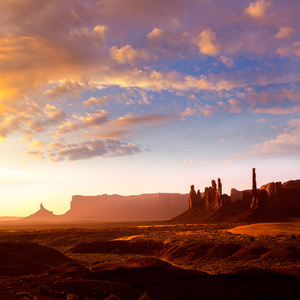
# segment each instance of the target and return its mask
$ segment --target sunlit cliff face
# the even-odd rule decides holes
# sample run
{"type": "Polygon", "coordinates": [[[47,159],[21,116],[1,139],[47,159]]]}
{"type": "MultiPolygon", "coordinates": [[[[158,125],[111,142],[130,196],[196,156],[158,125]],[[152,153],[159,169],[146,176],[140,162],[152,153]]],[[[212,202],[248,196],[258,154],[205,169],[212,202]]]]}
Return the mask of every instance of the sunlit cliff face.
{"type": "Polygon", "coordinates": [[[107,193],[136,194],[146,192],[187,192],[191,184],[206,187],[211,179],[221,177],[224,183],[224,191],[228,193],[231,187],[248,188],[251,184],[250,168],[256,167],[258,171],[258,184],[274,181],[283,181],[298,177],[300,145],[300,114],[299,69],[300,47],[298,1],[261,0],[201,1],[111,0],[41,1],[2,0],[0,4],[0,168],[4,171],[0,178],[1,199],[5,199],[3,214],[21,214],[26,211],[34,211],[42,200],[50,210],[59,213],[68,209],[71,194],[96,194],[107,193]],[[23,176],[10,178],[3,174],[12,171],[20,172],[23,176]]]}

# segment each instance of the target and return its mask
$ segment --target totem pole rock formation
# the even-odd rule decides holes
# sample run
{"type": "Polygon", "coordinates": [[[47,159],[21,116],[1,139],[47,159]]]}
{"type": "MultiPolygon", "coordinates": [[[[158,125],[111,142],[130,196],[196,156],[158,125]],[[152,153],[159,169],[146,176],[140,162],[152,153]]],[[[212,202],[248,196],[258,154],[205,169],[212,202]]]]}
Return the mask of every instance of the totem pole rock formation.
{"type": "Polygon", "coordinates": [[[255,168],[253,168],[252,171],[252,197],[250,205],[251,208],[255,208],[258,207],[258,202],[257,191],[256,174],[255,168]]]}
{"type": "Polygon", "coordinates": [[[189,202],[189,208],[193,209],[198,208],[203,210],[214,209],[220,209],[231,205],[231,200],[229,196],[225,194],[223,196],[222,191],[222,185],[221,180],[219,177],[217,183],[217,185],[215,180],[211,180],[211,186],[205,188],[203,198],[201,198],[201,194],[199,189],[195,197],[195,192],[193,184],[191,187],[189,202]]]}
{"type": "Polygon", "coordinates": [[[205,188],[204,193],[201,194],[199,190],[195,193],[194,185],[191,186],[189,201],[189,210],[174,219],[181,220],[192,220],[198,218],[203,221],[221,221],[228,220],[254,222],[262,221],[263,222],[273,220],[290,220],[290,218],[299,218],[300,214],[300,179],[288,181],[282,184],[281,182],[271,182],[257,189],[256,169],[252,167],[252,189],[240,191],[233,188],[231,192],[232,197],[222,193],[222,184],[220,179],[211,181],[211,186],[205,188]]]}
{"type": "Polygon", "coordinates": [[[191,185],[190,195],[189,202],[189,208],[193,209],[197,208],[197,195],[194,188],[194,185],[191,185]]]}

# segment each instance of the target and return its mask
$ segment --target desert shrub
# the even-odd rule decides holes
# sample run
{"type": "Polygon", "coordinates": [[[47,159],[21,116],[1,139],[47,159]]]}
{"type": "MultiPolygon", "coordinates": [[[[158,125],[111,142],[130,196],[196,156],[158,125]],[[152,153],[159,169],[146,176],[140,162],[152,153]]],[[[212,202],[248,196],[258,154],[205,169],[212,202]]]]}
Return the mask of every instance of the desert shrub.
{"type": "Polygon", "coordinates": [[[151,298],[146,294],[148,293],[146,293],[142,294],[139,298],[139,300],[151,300],[151,298]]]}
{"type": "Polygon", "coordinates": [[[67,296],[67,300],[77,300],[80,298],[76,295],[72,294],[68,294],[67,296]]]}
{"type": "Polygon", "coordinates": [[[112,294],[105,299],[106,300],[120,300],[120,298],[114,294],[112,294]]]}
{"type": "Polygon", "coordinates": [[[290,238],[292,239],[296,239],[296,235],[295,234],[291,234],[290,238]]]}

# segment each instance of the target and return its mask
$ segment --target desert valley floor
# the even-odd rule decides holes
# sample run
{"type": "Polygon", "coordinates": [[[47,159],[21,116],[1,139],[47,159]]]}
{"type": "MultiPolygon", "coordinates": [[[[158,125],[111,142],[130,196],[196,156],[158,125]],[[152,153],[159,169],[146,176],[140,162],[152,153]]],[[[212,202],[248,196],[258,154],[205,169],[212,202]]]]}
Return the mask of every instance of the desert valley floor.
{"type": "Polygon", "coordinates": [[[300,284],[300,222],[277,224],[252,224],[236,228],[239,224],[169,224],[165,222],[158,223],[124,224],[83,224],[16,227],[0,227],[0,299],[136,299],[298,299],[300,284]]]}

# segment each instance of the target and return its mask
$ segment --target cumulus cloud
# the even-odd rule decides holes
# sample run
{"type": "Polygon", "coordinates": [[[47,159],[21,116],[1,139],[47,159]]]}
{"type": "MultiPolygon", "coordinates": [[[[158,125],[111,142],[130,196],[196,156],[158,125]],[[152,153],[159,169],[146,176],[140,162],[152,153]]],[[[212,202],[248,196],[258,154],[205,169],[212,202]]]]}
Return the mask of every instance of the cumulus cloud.
{"type": "Polygon", "coordinates": [[[98,111],[91,113],[87,113],[83,116],[79,116],[73,115],[74,118],[78,120],[74,121],[69,120],[59,127],[56,132],[57,135],[62,135],[75,131],[98,127],[102,126],[109,121],[109,113],[106,111],[102,110],[98,110],[98,111]]]}
{"type": "Polygon", "coordinates": [[[234,66],[234,62],[232,58],[231,57],[221,56],[220,58],[221,62],[229,68],[232,68],[234,66]]]}
{"type": "Polygon", "coordinates": [[[269,93],[265,91],[260,92],[262,93],[257,93],[255,89],[252,87],[247,87],[249,88],[245,88],[245,98],[249,104],[250,106],[254,107],[258,105],[265,105],[265,106],[269,105],[270,101],[271,98],[269,93]]]}
{"type": "Polygon", "coordinates": [[[294,42],[292,46],[292,50],[293,54],[294,54],[299,57],[300,57],[300,41],[295,41],[297,42],[294,42]]]}
{"type": "MultiPolygon", "coordinates": [[[[183,32],[180,25],[174,28],[162,30],[163,29],[154,28],[147,36],[147,42],[150,47],[158,51],[160,57],[169,57],[167,58],[173,57],[184,56],[187,51],[192,50],[191,43],[191,37],[189,32],[183,32]]],[[[159,59],[157,55],[154,59],[159,59]]]]}
{"type": "Polygon", "coordinates": [[[194,115],[198,113],[197,112],[196,108],[193,108],[187,107],[185,111],[182,113],[182,117],[189,117],[194,115]]]}
{"type": "Polygon", "coordinates": [[[264,143],[254,145],[251,151],[247,155],[254,157],[263,157],[261,158],[270,157],[278,157],[291,155],[295,155],[300,153],[300,119],[293,119],[289,121],[289,125],[294,129],[288,129],[285,133],[279,134],[276,138],[263,142],[264,143]]]}
{"type": "Polygon", "coordinates": [[[208,117],[212,116],[212,114],[216,111],[216,107],[214,106],[208,105],[204,105],[206,106],[200,107],[199,106],[198,111],[205,116],[210,116],[208,117]]]}
{"type": "Polygon", "coordinates": [[[0,129],[0,137],[5,139],[8,135],[17,131],[21,132],[28,137],[33,137],[33,132],[43,132],[47,130],[53,126],[55,126],[61,123],[65,120],[66,116],[65,112],[63,110],[59,109],[52,105],[47,104],[38,108],[36,104],[25,103],[19,107],[17,106],[15,107],[15,111],[8,116],[3,118],[1,122],[0,129]]]}
{"type": "Polygon", "coordinates": [[[230,106],[229,112],[232,113],[238,113],[242,112],[242,110],[240,106],[241,104],[239,100],[232,98],[228,100],[228,102],[230,106]]]}
{"type": "Polygon", "coordinates": [[[46,157],[45,158],[45,153],[42,151],[38,151],[39,150],[35,151],[26,151],[25,154],[27,156],[29,156],[40,159],[45,159],[46,157]]]}
{"type": "Polygon", "coordinates": [[[160,45],[161,40],[163,37],[164,31],[162,29],[154,28],[148,35],[147,33],[147,38],[152,44],[156,46],[160,45]]]}
{"type": "MultiPolygon", "coordinates": [[[[128,88],[127,93],[121,93],[109,94],[99,98],[92,97],[82,103],[86,106],[92,108],[96,107],[101,107],[109,104],[110,103],[117,103],[121,104],[130,105],[134,104],[138,102],[136,98],[140,97],[132,90],[128,88]]],[[[142,100],[145,100],[144,104],[149,104],[148,100],[147,99],[146,92],[142,91],[140,92],[143,98],[144,97],[142,100]]]]}
{"type": "Polygon", "coordinates": [[[122,46],[119,50],[116,46],[113,46],[110,50],[110,57],[120,63],[125,64],[136,65],[134,64],[138,61],[146,60],[150,60],[150,56],[148,52],[144,49],[133,49],[132,45],[127,45],[123,47],[122,46]]]}
{"type": "Polygon", "coordinates": [[[91,97],[87,100],[83,102],[84,105],[90,107],[94,107],[96,106],[101,107],[107,105],[109,102],[109,98],[106,96],[104,96],[100,98],[91,97]]]}
{"type": "Polygon", "coordinates": [[[245,9],[245,13],[249,15],[251,17],[255,19],[260,19],[264,17],[265,16],[265,12],[268,7],[270,4],[270,2],[268,1],[262,0],[258,0],[254,2],[251,2],[249,6],[245,9]]]}
{"type": "Polygon", "coordinates": [[[240,113],[242,112],[241,103],[239,100],[232,98],[230,99],[229,99],[227,103],[223,102],[224,101],[219,101],[217,102],[219,106],[223,108],[224,110],[229,112],[230,113],[240,113]]]}
{"type": "Polygon", "coordinates": [[[1,139],[5,139],[11,132],[22,129],[21,128],[21,124],[25,121],[26,121],[26,118],[22,116],[9,116],[11,117],[7,117],[4,121],[1,122],[0,129],[0,137],[1,139]]]}
{"type": "Polygon", "coordinates": [[[102,47],[103,46],[105,42],[105,38],[108,27],[103,25],[99,25],[95,27],[90,32],[87,28],[83,28],[78,30],[74,30],[69,33],[69,38],[75,40],[79,40],[80,42],[84,42],[84,41],[89,39],[91,40],[97,45],[102,47]]]}
{"type": "Polygon", "coordinates": [[[130,143],[123,143],[118,140],[106,139],[108,140],[93,139],[95,140],[85,141],[78,143],[68,144],[63,147],[55,148],[55,145],[52,145],[51,151],[49,153],[51,160],[56,161],[62,161],[66,159],[72,161],[92,158],[95,157],[103,157],[101,158],[110,157],[114,157],[121,156],[138,154],[143,152],[139,146],[134,145],[130,143]]]}
{"type": "Polygon", "coordinates": [[[204,55],[214,56],[218,55],[220,51],[220,47],[216,44],[214,44],[214,43],[216,39],[216,33],[214,32],[209,28],[204,30],[199,34],[199,39],[195,39],[194,42],[199,48],[200,55],[201,54],[206,54],[204,55]]]}
{"type": "Polygon", "coordinates": [[[80,82],[67,80],[62,82],[57,85],[55,85],[44,93],[47,97],[54,99],[66,98],[67,97],[77,98],[79,97],[81,92],[85,90],[86,88],[90,88],[89,84],[87,83],[80,82]]]}
{"type": "Polygon", "coordinates": [[[287,39],[291,38],[294,32],[294,29],[292,27],[288,26],[281,26],[280,25],[279,30],[275,35],[274,37],[280,39],[287,39]]]}
{"type": "MultiPolygon", "coordinates": [[[[167,120],[191,116],[210,116],[221,107],[229,113],[240,113],[243,107],[240,99],[245,99],[252,108],[251,112],[281,114],[299,112],[297,107],[284,107],[288,101],[299,102],[299,94],[296,90],[298,74],[295,61],[300,54],[300,41],[295,36],[299,28],[298,15],[293,9],[297,3],[293,0],[286,2],[272,1],[262,0],[238,1],[193,1],[192,5],[183,1],[174,1],[171,6],[168,1],[153,0],[103,1],[58,1],[54,0],[42,1],[33,0],[23,1],[2,0],[0,4],[0,25],[3,30],[0,34],[0,119],[0,137],[4,138],[19,131],[28,138],[34,139],[41,133],[47,137],[49,144],[54,132],[59,135],[54,138],[75,139],[93,134],[100,139],[115,139],[127,138],[140,127],[162,124],[167,120]],[[166,109],[178,100],[178,96],[185,100],[177,111],[186,110],[178,116],[169,116],[155,113],[161,109],[166,109]],[[207,104],[191,106],[192,93],[198,98],[213,100],[207,104]],[[273,57],[276,50],[284,56],[285,70],[278,70],[276,62],[284,57],[273,57]],[[294,88],[281,93],[273,86],[283,84],[294,88]],[[243,12],[254,20],[263,20],[259,26],[244,16],[243,12]],[[220,73],[224,68],[221,63],[228,67],[227,73],[220,73]],[[104,106],[107,111],[97,111],[104,106]],[[261,85],[256,91],[254,85],[261,85]],[[268,106],[282,105],[274,108],[268,106]],[[115,121],[109,120],[112,115],[115,121]]],[[[62,150],[80,150],[80,143],[66,149],[63,143],[50,146],[62,150]]],[[[40,151],[31,151],[30,155],[42,156],[40,151]]]]}
{"type": "Polygon", "coordinates": [[[97,79],[97,81],[93,81],[93,85],[102,87],[106,85],[117,85],[123,88],[138,88],[146,90],[158,91],[167,90],[179,90],[183,91],[196,90],[229,90],[235,87],[237,87],[245,85],[237,80],[231,81],[225,78],[219,79],[208,79],[207,76],[202,75],[198,76],[185,75],[175,71],[172,72],[168,71],[164,71],[160,72],[146,68],[141,69],[133,68],[135,69],[129,70],[125,73],[121,72],[112,75],[110,72],[106,73],[103,77],[97,79]]]}

